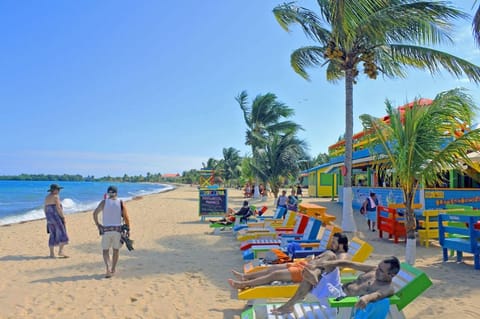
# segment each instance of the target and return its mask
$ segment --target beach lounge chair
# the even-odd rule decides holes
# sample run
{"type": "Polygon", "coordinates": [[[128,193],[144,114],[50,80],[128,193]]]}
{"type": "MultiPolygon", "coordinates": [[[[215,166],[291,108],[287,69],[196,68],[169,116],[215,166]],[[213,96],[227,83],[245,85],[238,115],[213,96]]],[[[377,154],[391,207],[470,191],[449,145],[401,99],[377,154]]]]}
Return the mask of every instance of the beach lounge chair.
{"type": "Polygon", "coordinates": [[[243,251],[243,256],[244,260],[252,260],[258,258],[263,258],[262,252],[264,254],[272,248],[272,246],[279,247],[286,249],[288,243],[293,241],[301,243],[307,243],[318,237],[318,233],[321,227],[321,221],[317,219],[313,218],[309,218],[303,234],[291,233],[285,233],[281,234],[279,239],[262,239],[252,240],[247,244],[240,247],[251,247],[243,251]]]}
{"type": "Polygon", "coordinates": [[[288,211],[284,218],[252,222],[245,224],[237,225],[239,226],[243,226],[242,228],[234,227],[234,232],[236,229],[237,238],[242,237],[256,233],[266,233],[271,232],[277,228],[281,228],[294,227],[296,222],[296,217],[297,213],[292,211],[288,211]]]}
{"type": "MultiPolygon", "coordinates": [[[[312,245],[317,249],[323,249],[322,251],[326,250],[329,246],[335,232],[340,232],[341,228],[337,226],[332,225],[328,225],[324,227],[321,227],[318,233],[316,240],[308,240],[308,238],[305,238],[305,232],[303,237],[299,240],[295,240],[294,243],[296,243],[302,247],[312,247],[312,245]]],[[[259,271],[264,269],[269,266],[264,263],[262,259],[257,259],[247,263],[243,266],[244,273],[259,271]]],[[[294,254],[288,252],[291,258],[294,259],[294,254]]]]}
{"type": "MultiPolygon", "coordinates": [[[[238,298],[246,300],[260,299],[289,298],[293,296],[298,288],[299,284],[290,282],[277,285],[264,285],[238,290],[238,298]]],[[[373,246],[358,238],[354,238],[349,241],[348,259],[353,261],[364,262],[369,256],[373,250],[373,246]],[[350,246],[352,246],[353,250],[350,250],[350,246]],[[356,249],[353,247],[359,247],[356,249]]],[[[353,279],[351,274],[355,271],[351,269],[342,269],[341,271],[342,281],[350,281],[353,279]]]]}
{"type": "Polygon", "coordinates": [[[288,212],[295,215],[295,221],[294,226],[286,227],[269,227],[261,229],[254,229],[253,231],[249,231],[243,234],[239,232],[237,235],[237,239],[243,243],[249,240],[261,238],[278,238],[280,234],[292,233],[299,234],[303,234],[308,222],[309,218],[308,216],[290,211],[288,212]]]}
{"type": "MultiPolygon", "coordinates": [[[[396,292],[392,297],[377,301],[383,303],[379,306],[384,307],[387,300],[389,309],[387,317],[375,317],[375,319],[381,319],[385,318],[394,319],[404,319],[405,317],[402,310],[432,285],[430,278],[422,271],[405,263],[402,263],[400,272],[393,278],[393,284],[396,292]]],[[[270,314],[270,311],[280,306],[282,304],[257,304],[242,313],[241,319],[279,318],[296,318],[300,319],[313,318],[328,318],[325,309],[318,303],[299,303],[295,305],[295,312],[291,314],[282,316],[275,316],[270,314]]],[[[362,318],[358,313],[356,317],[354,306],[359,297],[347,297],[338,301],[333,298],[329,298],[329,303],[331,307],[338,309],[337,319],[362,318]]]]}
{"type": "MultiPolygon", "coordinates": [[[[283,235],[292,234],[297,237],[302,237],[307,227],[308,223],[311,218],[305,215],[301,214],[296,214],[295,218],[296,220],[295,226],[293,228],[285,227],[287,228],[280,227],[267,233],[259,233],[256,237],[252,238],[249,236],[244,236],[248,239],[241,242],[240,247],[241,250],[246,250],[250,248],[255,245],[272,245],[279,246],[281,243],[280,237],[283,235]]],[[[314,234],[317,236],[318,232],[314,234]]]]}

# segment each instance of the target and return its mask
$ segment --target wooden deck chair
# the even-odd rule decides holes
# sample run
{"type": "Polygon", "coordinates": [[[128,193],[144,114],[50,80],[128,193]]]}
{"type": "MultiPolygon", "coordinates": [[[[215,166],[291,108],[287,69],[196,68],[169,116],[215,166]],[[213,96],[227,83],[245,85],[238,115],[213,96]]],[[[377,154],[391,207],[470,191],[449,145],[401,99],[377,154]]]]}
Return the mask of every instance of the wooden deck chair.
{"type": "MultiPolygon", "coordinates": [[[[404,319],[405,317],[402,310],[432,285],[430,278],[422,271],[405,263],[402,263],[400,272],[393,278],[393,283],[396,293],[388,299],[390,306],[389,312],[386,317],[389,319],[404,319]]],[[[271,319],[296,318],[300,319],[313,318],[327,318],[325,310],[317,303],[299,303],[295,305],[294,313],[282,316],[271,315],[270,311],[282,305],[280,304],[258,304],[243,312],[241,318],[244,319],[257,319],[264,318],[271,319]]],[[[336,319],[350,319],[354,313],[354,304],[358,301],[358,297],[347,297],[337,302],[334,297],[329,299],[330,306],[339,309],[336,319]]]]}
{"type": "MultiPolygon", "coordinates": [[[[304,234],[304,238],[294,241],[304,248],[311,247],[313,246],[317,249],[321,249],[325,250],[329,247],[334,233],[341,230],[341,228],[337,226],[331,225],[326,225],[328,226],[321,227],[318,233],[317,239],[312,241],[305,238],[305,232],[304,234]]],[[[243,269],[244,273],[253,272],[257,271],[262,270],[269,266],[264,263],[262,259],[258,259],[244,264],[243,269]]],[[[295,258],[293,254],[289,257],[295,258]]]]}
{"type": "MultiPolygon", "coordinates": [[[[308,222],[309,217],[305,215],[296,213],[290,210],[289,213],[294,214],[295,222],[293,226],[281,227],[269,227],[261,229],[255,229],[252,231],[248,231],[245,233],[241,233],[237,234],[237,239],[243,243],[249,240],[261,238],[278,238],[280,234],[292,233],[299,234],[303,234],[308,222]]],[[[241,250],[249,249],[247,248],[241,250]]]]}
{"type": "Polygon", "coordinates": [[[284,227],[277,228],[269,233],[260,233],[257,237],[248,239],[243,241],[240,245],[240,250],[246,250],[250,248],[254,245],[265,245],[265,239],[270,239],[274,238],[275,240],[273,241],[277,246],[281,244],[281,240],[280,239],[281,235],[285,235],[289,233],[299,236],[303,235],[306,228],[310,219],[311,218],[307,216],[302,214],[296,214],[295,218],[296,222],[294,227],[292,231],[284,231],[291,228],[282,228],[284,227]],[[267,235],[268,236],[262,236],[260,235],[267,235]]]}
{"type": "Polygon", "coordinates": [[[250,233],[261,232],[271,232],[271,229],[282,227],[295,227],[296,217],[295,219],[297,213],[292,211],[288,211],[284,220],[282,217],[278,219],[266,219],[239,225],[233,229],[237,232],[237,236],[243,236],[250,233]]]}
{"type": "MultiPolygon", "coordinates": [[[[293,296],[298,288],[299,284],[290,282],[277,285],[265,285],[244,289],[238,289],[238,298],[246,300],[260,299],[289,298],[293,296]]],[[[373,251],[373,246],[362,240],[354,237],[349,243],[349,259],[358,262],[364,262],[373,251]],[[352,243],[352,251],[350,251],[350,243],[352,243]],[[354,248],[358,246],[358,249],[354,248]]],[[[342,281],[346,282],[352,280],[352,273],[356,271],[352,269],[342,269],[341,272],[342,281]]]]}
{"type": "Polygon", "coordinates": [[[268,208],[264,205],[258,212],[258,216],[255,217],[255,220],[249,221],[245,223],[235,226],[233,230],[236,232],[242,229],[250,227],[265,227],[270,224],[274,222],[280,224],[284,221],[283,216],[286,209],[282,207],[277,208],[273,215],[264,215],[268,208]]]}
{"type": "MultiPolygon", "coordinates": [[[[249,249],[244,250],[243,255],[244,260],[252,260],[258,258],[263,258],[265,253],[270,250],[272,246],[279,247],[286,250],[288,243],[295,241],[300,243],[305,242],[309,242],[313,239],[317,237],[322,224],[320,220],[313,218],[309,218],[303,234],[291,233],[285,233],[280,235],[280,238],[275,241],[272,239],[257,239],[256,242],[252,242],[248,243],[249,249]]],[[[246,248],[246,245],[242,246],[246,248]]]]}

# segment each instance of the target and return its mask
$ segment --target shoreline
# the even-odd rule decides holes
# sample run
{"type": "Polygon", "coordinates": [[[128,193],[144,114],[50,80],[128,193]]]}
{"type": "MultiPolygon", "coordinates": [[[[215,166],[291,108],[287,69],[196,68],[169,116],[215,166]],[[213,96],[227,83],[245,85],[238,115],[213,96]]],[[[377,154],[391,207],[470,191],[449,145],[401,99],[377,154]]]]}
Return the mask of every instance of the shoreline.
{"type": "MultiPolygon", "coordinates": [[[[129,199],[125,200],[125,202],[128,202],[136,200],[140,200],[144,198],[145,197],[158,194],[167,192],[175,190],[180,184],[176,184],[170,183],[172,184],[163,184],[161,185],[166,185],[168,188],[159,192],[151,193],[143,195],[137,195],[133,196],[129,199]]],[[[19,222],[15,222],[4,224],[0,224],[0,227],[9,226],[42,220],[45,220],[45,217],[42,217],[38,218],[32,219],[17,221],[19,222]]],[[[93,211],[95,208],[91,209],[88,209],[75,211],[73,212],[65,213],[66,216],[69,216],[83,213],[93,211]]],[[[29,210],[29,211],[22,212],[21,214],[26,214],[33,210],[29,210]]],[[[152,184],[159,184],[157,183],[149,183],[152,184]]],[[[38,209],[42,209],[41,207],[38,209]]]]}
{"type": "MultiPolygon", "coordinates": [[[[65,248],[69,259],[48,259],[48,237],[43,223],[38,220],[0,228],[3,243],[0,247],[0,318],[138,318],[229,318],[238,319],[247,306],[245,301],[237,300],[227,281],[231,276],[231,269],[242,270],[243,262],[239,249],[239,244],[229,231],[215,236],[207,222],[202,222],[198,212],[198,188],[184,185],[172,191],[149,195],[127,203],[132,226],[131,237],[134,241],[135,250],[129,251],[122,247],[116,275],[109,279],[104,279],[104,267],[100,245],[100,237],[90,214],[72,214],[67,216],[67,226],[70,242],[65,248]]],[[[476,318],[479,312],[480,282],[479,272],[473,269],[473,259],[467,254],[465,264],[451,260],[445,264],[441,260],[441,249],[434,243],[428,248],[417,245],[417,261],[415,266],[425,271],[433,282],[433,286],[416,299],[403,310],[407,318],[444,319],[460,315],[465,319],[476,318]],[[445,300],[453,301],[446,304],[445,300]]],[[[380,239],[377,232],[368,232],[363,216],[354,214],[358,232],[346,235],[350,238],[356,236],[374,245],[374,251],[366,263],[373,264],[385,256],[394,255],[404,262],[404,243],[394,244],[386,239],[380,239]]],[[[328,199],[307,198],[303,201],[323,205],[340,221],[341,205],[328,199]]],[[[228,207],[238,207],[244,199],[241,191],[229,188],[228,207]]],[[[267,201],[249,201],[268,206],[267,215],[274,211],[273,200],[271,196],[267,201]]]]}

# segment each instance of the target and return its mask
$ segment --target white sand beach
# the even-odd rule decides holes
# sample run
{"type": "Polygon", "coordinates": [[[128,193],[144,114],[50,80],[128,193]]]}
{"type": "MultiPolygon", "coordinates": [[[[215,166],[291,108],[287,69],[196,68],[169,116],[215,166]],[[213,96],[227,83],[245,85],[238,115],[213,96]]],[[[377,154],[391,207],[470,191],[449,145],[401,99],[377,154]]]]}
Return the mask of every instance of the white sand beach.
{"type": "MultiPolygon", "coordinates": [[[[89,212],[66,216],[70,242],[65,251],[70,257],[66,259],[48,259],[47,237],[44,220],[0,227],[0,318],[240,318],[240,313],[248,307],[244,301],[234,299],[227,281],[232,268],[241,269],[243,263],[238,244],[231,233],[212,234],[207,222],[202,222],[198,215],[198,191],[196,187],[181,186],[173,191],[147,196],[127,203],[132,225],[131,237],[135,240],[135,251],[129,251],[122,247],[117,273],[113,278],[104,279],[104,268],[100,245],[100,237],[89,212]]],[[[480,318],[480,271],[473,270],[473,260],[467,255],[465,264],[457,264],[454,260],[443,264],[441,250],[435,244],[428,248],[417,246],[417,267],[425,271],[431,278],[434,285],[404,309],[407,318],[480,318]]],[[[355,235],[369,242],[376,248],[368,262],[374,264],[384,256],[393,255],[404,261],[404,243],[395,244],[385,239],[378,239],[378,233],[368,232],[362,215],[356,214],[359,230],[355,235]]],[[[304,198],[305,202],[317,203],[328,207],[328,212],[337,216],[339,222],[342,207],[329,199],[304,198]]],[[[229,207],[239,207],[243,199],[241,191],[229,190],[229,207]]],[[[265,203],[273,210],[273,198],[265,203]]]]}

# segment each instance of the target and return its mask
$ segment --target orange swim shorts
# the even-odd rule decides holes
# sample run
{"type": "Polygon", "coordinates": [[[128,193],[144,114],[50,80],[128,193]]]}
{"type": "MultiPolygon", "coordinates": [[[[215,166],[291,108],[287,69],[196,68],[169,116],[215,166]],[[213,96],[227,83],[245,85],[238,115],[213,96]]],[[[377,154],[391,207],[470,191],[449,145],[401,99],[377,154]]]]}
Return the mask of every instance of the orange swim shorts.
{"type": "Polygon", "coordinates": [[[292,279],[293,282],[297,283],[302,281],[303,279],[303,270],[305,267],[306,263],[304,262],[296,262],[292,263],[287,263],[287,268],[289,271],[291,275],[292,279]]]}

